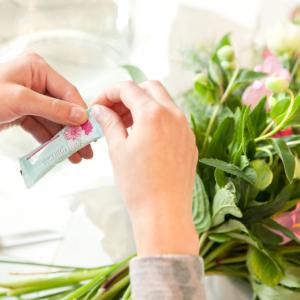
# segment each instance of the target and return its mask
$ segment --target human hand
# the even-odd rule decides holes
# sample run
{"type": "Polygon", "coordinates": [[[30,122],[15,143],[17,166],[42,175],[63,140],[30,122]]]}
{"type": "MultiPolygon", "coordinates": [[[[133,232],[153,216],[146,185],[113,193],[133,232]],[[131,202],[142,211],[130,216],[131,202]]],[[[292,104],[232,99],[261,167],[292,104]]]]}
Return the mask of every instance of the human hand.
{"type": "Polygon", "coordinates": [[[95,101],[95,105],[93,111],[105,134],[118,186],[126,203],[133,226],[138,253],[142,255],[165,254],[187,254],[198,255],[198,237],[194,227],[192,216],[192,195],[198,155],[194,136],[183,113],[176,107],[165,89],[158,81],[148,81],[139,86],[131,82],[124,82],[107,90],[95,101]],[[128,132],[125,128],[132,125],[132,129],[128,132]]]}
{"type": "MultiPolygon", "coordinates": [[[[0,130],[15,125],[19,125],[25,130],[33,135],[39,142],[43,143],[50,139],[65,125],[79,126],[87,120],[86,105],[75,87],[55,71],[37,54],[27,54],[15,60],[4,64],[0,64],[0,130]]],[[[88,146],[71,156],[70,159],[74,164],[80,162],[82,158],[91,158],[93,155],[91,147],[88,146]]]]}

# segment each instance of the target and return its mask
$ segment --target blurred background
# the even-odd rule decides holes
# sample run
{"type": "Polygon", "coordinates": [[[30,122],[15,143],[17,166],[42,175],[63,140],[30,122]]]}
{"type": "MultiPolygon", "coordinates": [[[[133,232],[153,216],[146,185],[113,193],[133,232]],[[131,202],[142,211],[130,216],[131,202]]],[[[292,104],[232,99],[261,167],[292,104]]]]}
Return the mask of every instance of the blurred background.
{"type": "MultiPolygon", "coordinates": [[[[244,65],[253,64],[253,48],[260,47],[264,42],[268,29],[278,23],[286,21],[295,7],[300,5],[300,1],[292,0],[151,0],[26,0],[0,0],[0,63],[10,60],[24,52],[33,51],[39,53],[58,71],[77,86],[85,100],[89,103],[108,84],[128,78],[126,72],[119,67],[127,62],[137,65],[144,70],[148,77],[162,80],[174,97],[191,84],[191,73],[183,67],[183,52],[197,45],[211,45],[223,34],[231,31],[234,44],[244,65]]],[[[86,266],[93,266],[110,262],[132,253],[134,249],[129,222],[119,194],[114,185],[113,175],[104,140],[93,145],[95,156],[92,161],[85,161],[78,165],[71,165],[68,161],[59,165],[30,190],[26,189],[19,172],[18,158],[35,148],[37,144],[33,138],[16,128],[1,132],[0,141],[0,256],[12,258],[86,266]]],[[[235,295],[241,299],[239,291],[235,290],[235,295]]],[[[0,267],[0,277],[5,276],[0,267]]]]}

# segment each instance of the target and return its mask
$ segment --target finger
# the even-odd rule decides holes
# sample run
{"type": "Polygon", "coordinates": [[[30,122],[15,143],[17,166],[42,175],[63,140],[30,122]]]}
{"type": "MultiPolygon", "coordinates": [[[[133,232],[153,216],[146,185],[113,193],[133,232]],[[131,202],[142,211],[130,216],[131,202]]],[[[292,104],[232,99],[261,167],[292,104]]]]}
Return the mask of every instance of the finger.
{"type": "Polygon", "coordinates": [[[92,106],[96,104],[103,105],[108,107],[117,113],[117,114],[122,115],[130,110],[124,105],[125,104],[121,102],[115,103],[110,101],[105,97],[103,97],[103,92],[97,99],[93,101],[92,106]]]}
{"type": "Polygon", "coordinates": [[[95,117],[95,118],[100,125],[106,138],[108,145],[110,149],[114,149],[124,142],[127,136],[127,132],[118,114],[113,111],[105,106],[99,105],[94,105],[93,108],[93,113],[95,117]]]}
{"type": "MultiPolygon", "coordinates": [[[[35,117],[38,122],[44,125],[44,126],[53,136],[63,128],[64,127],[56,123],[54,123],[46,119],[38,117],[35,117]]],[[[93,153],[92,149],[90,145],[87,146],[77,152],[81,157],[86,159],[90,159],[93,157],[93,153]]]]}
{"type": "Polygon", "coordinates": [[[125,127],[126,128],[131,127],[133,125],[133,121],[132,116],[130,112],[127,113],[122,116],[121,115],[121,119],[125,127]]]}
{"type": "Polygon", "coordinates": [[[132,112],[133,118],[138,115],[142,106],[145,106],[155,102],[143,89],[131,81],[125,81],[105,90],[98,98],[98,102],[96,104],[100,103],[106,106],[110,106],[115,103],[123,102],[126,107],[132,112]]]}
{"type": "Polygon", "coordinates": [[[82,159],[80,154],[78,153],[74,153],[73,155],[69,157],[69,159],[72,163],[76,164],[80,163],[82,159]]]}
{"type": "Polygon", "coordinates": [[[32,115],[41,117],[47,119],[56,123],[67,125],[78,126],[82,124],[87,121],[88,116],[86,110],[80,106],[76,104],[72,104],[68,102],[59,100],[48,96],[42,95],[29,89],[18,86],[14,87],[19,90],[19,92],[14,103],[14,110],[19,116],[32,115]]]}
{"type": "Polygon", "coordinates": [[[177,108],[171,97],[165,88],[159,81],[154,80],[150,80],[140,84],[140,88],[141,87],[152,97],[159,103],[164,106],[172,109],[177,108]]]}
{"type": "Polygon", "coordinates": [[[41,124],[32,117],[31,116],[27,116],[20,122],[20,126],[27,132],[31,134],[38,142],[43,143],[44,143],[52,138],[52,134],[41,124]]]}
{"type": "Polygon", "coordinates": [[[32,74],[33,81],[32,84],[32,89],[33,89],[40,93],[46,94],[50,94],[52,97],[67,101],[81,106],[85,108],[87,107],[76,87],[73,85],[61,75],[57,72],[49,65],[47,64],[45,60],[37,55],[35,55],[31,58],[32,74]]]}

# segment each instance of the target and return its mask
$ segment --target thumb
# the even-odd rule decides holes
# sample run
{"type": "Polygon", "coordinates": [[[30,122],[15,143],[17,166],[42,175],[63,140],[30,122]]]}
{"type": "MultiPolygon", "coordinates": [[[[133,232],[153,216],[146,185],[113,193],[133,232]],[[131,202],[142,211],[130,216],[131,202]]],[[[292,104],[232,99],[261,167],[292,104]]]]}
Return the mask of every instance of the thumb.
{"type": "Polygon", "coordinates": [[[127,132],[123,123],[118,114],[113,111],[105,106],[101,105],[94,105],[93,108],[93,114],[95,118],[100,125],[106,138],[109,148],[111,149],[116,147],[116,145],[125,140],[127,136],[127,132]]]}
{"type": "Polygon", "coordinates": [[[23,89],[22,93],[15,103],[15,110],[19,116],[32,115],[41,117],[60,124],[78,126],[84,123],[88,118],[87,114],[86,109],[77,104],[73,104],[69,102],[40,94],[29,89],[23,89]]]}

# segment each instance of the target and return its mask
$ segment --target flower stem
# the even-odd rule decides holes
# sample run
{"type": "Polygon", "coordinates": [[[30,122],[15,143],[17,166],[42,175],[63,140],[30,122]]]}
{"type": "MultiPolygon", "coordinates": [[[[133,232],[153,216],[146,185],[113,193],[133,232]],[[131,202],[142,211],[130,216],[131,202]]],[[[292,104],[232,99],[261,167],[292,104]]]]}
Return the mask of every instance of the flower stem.
{"type": "Polygon", "coordinates": [[[103,272],[111,270],[111,267],[106,269],[102,269],[87,271],[78,271],[61,276],[54,277],[48,278],[43,278],[31,279],[13,282],[0,282],[0,287],[12,289],[29,289],[35,288],[40,290],[45,289],[73,284],[86,280],[92,279],[100,273],[98,272],[103,272]]]}
{"type": "Polygon", "coordinates": [[[226,258],[218,260],[217,264],[227,264],[238,263],[246,261],[247,256],[245,255],[241,255],[243,256],[234,257],[226,258]]]}
{"type": "Polygon", "coordinates": [[[292,70],[291,77],[290,81],[292,81],[292,80],[296,73],[298,69],[300,62],[300,57],[299,55],[292,70]]]}
{"type": "Polygon", "coordinates": [[[109,274],[105,274],[101,273],[100,274],[96,276],[86,284],[80,287],[74,291],[65,296],[62,300],[73,300],[78,299],[82,296],[89,292],[89,290],[95,286],[96,285],[101,285],[102,281],[103,283],[108,275],[109,274]]]}
{"type": "MultiPolygon", "coordinates": [[[[295,101],[295,98],[292,91],[290,90],[286,91],[290,94],[291,98],[291,100],[289,106],[285,115],[280,123],[271,131],[256,138],[254,141],[257,142],[261,141],[273,136],[283,128],[286,122],[290,117],[292,112],[295,101]]],[[[270,125],[269,123],[268,128],[270,125]]],[[[265,130],[264,131],[265,133],[265,130]]]]}
{"type": "Polygon", "coordinates": [[[210,137],[211,131],[215,122],[216,118],[220,108],[222,105],[227,99],[230,94],[232,88],[237,77],[239,73],[240,68],[236,68],[224,93],[220,101],[220,104],[215,106],[212,115],[208,124],[207,130],[205,134],[203,145],[203,149],[202,156],[203,158],[205,155],[209,137],[210,137]]]}
{"type": "Polygon", "coordinates": [[[129,279],[129,275],[128,275],[124,277],[116,283],[108,290],[106,291],[102,289],[100,293],[99,294],[95,296],[93,300],[106,300],[110,299],[118,293],[128,285],[130,280],[129,279]]]}
{"type": "Polygon", "coordinates": [[[130,299],[131,293],[131,287],[129,284],[128,287],[122,297],[121,300],[126,300],[130,299]]]}
{"type": "Polygon", "coordinates": [[[199,241],[199,254],[201,253],[202,249],[203,248],[208,236],[208,231],[205,232],[200,236],[199,241]]]}
{"type": "Polygon", "coordinates": [[[277,250],[280,254],[287,254],[300,253],[300,246],[286,246],[284,247],[283,247],[277,250]]]}
{"type": "Polygon", "coordinates": [[[269,159],[268,165],[271,166],[273,163],[273,155],[272,153],[268,148],[264,147],[257,147],[257,151],[261,151],[266,153],[268,155],[269,159]]]}
{"type": "Polygon", "coordinates": [[[66,271],[79,270],[91,270],[96,268],[83,268],[70,266],[58,265],[52,264],[48,264],[29,262],[22,261],[8,260],[0,260],[0,264],[7,264],[20,265],[37,266],[41,267],[58,269],[62,269],[66,271]]]}
{"type": "Polygon", "coordinates": [[[204,257],[205,255],[211,248],[214,244],[214,241],[210,240],[209,240],[201,252],[201,256],[204,257]]]}
{"type": "Polygon", "coordinates": [[[232,241],[222,244],[209,254],[208,256],[204,258],[205,265],[206,265],[211,262],[219,256],[225,253],[236,245],[237,242],[235,241],[232,241]]]}

